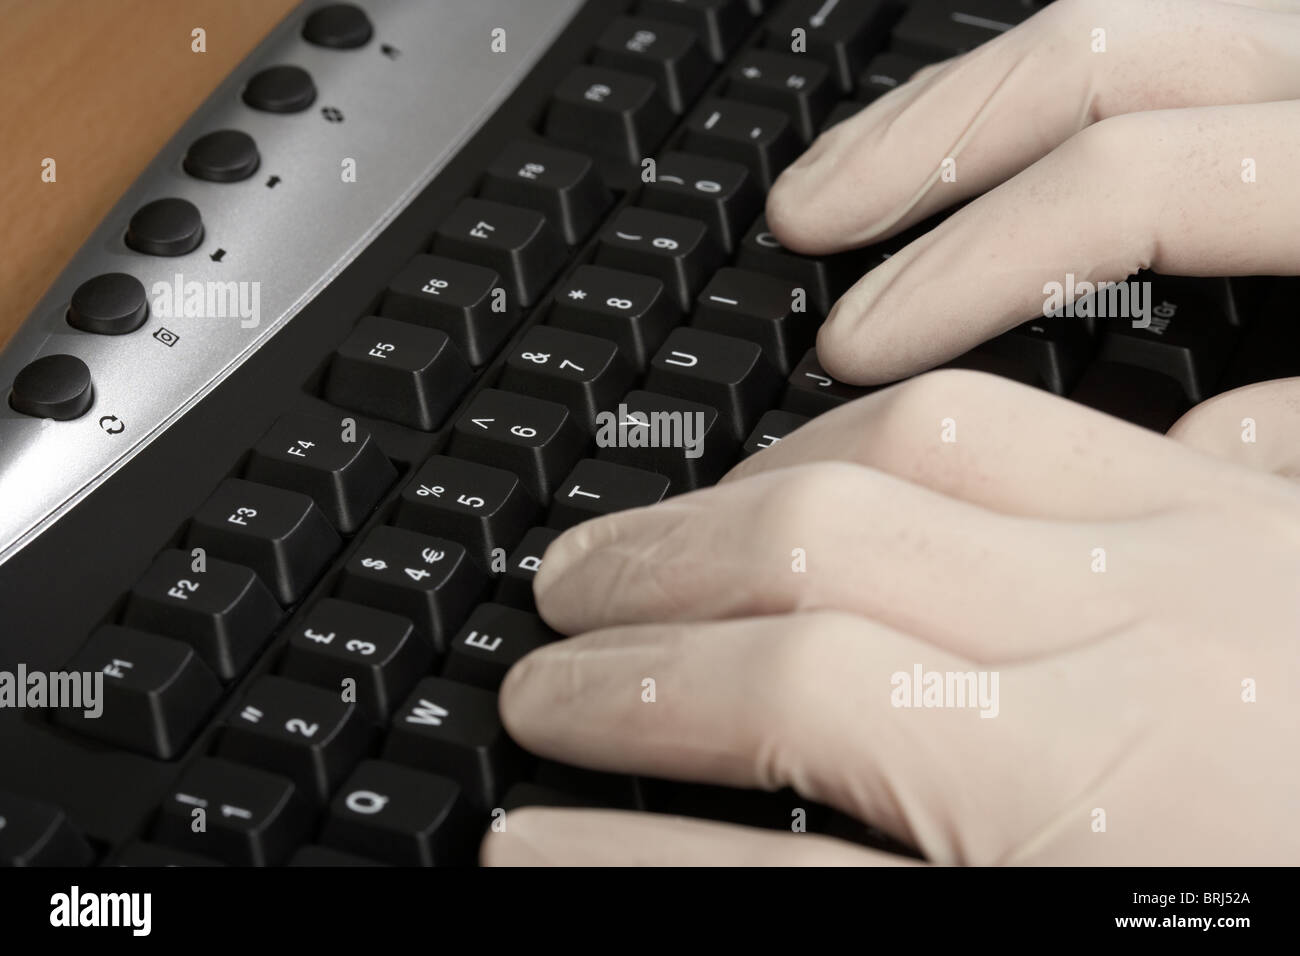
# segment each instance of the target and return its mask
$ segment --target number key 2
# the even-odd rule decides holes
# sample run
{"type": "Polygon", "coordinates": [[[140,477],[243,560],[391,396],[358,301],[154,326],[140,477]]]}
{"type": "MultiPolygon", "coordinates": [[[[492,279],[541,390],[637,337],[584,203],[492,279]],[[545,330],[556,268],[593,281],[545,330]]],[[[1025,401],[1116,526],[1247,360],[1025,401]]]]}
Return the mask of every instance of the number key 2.
{"type": "Polygon", "coordinates": [[[325,802],[351,766],[364,755],[371,733],[355,704],[344,701],[337,689],[322,689],[277,676],[259,677],[246,693],[240,708],[229,717],[217,752],[221,756],[290,777],[303,793],[319,802],[325,802]]]}

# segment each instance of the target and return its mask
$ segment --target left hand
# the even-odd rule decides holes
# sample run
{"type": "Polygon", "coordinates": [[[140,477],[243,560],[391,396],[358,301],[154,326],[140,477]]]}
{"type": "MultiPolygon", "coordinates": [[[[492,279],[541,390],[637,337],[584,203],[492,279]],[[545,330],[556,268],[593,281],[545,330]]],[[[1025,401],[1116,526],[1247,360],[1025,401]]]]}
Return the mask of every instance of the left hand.
{"type": "MultiPolygon", "coordinates": [[[[785,786],[876,825],[939,863],[1276,864],[1300,858],[1293,808],[1300,803],[1300,770],[1288,756],[1300,725],[1300,653],[1300,490],[1283,478],[1232,464],[1056,397],[978,372],[925,374],[824,415],[737,467],[721,485],[579,525],[549,548],[534,586],[543,618],[574,638],[539,649],[514,667],[501,690],[501,713],[511,735],[540,755],[601,770],[769,789],[785,786]],[[999,672],[997,716],[986,720],[971,708],[899,708],[892,677],[924,672],[999,672]],[[641,699],[645,678],[655,680],[656,702],[641,699]],[[955,420],[955,442],[940,438],[947,418],[955,420]],[[807,557],[805,573],[791,565],[796,547],[807,557]],[[1258,685],[1258,700],[1244,700],[1245,681],[1258,685]],[[1110,828],[1095,829],[1098,809],[1110,828]]],[[[881,863],[910,861],[820,836],[764,831],[648,814],[523,808],[508,815],[506,832],[488,835],[481,856],[488,863],[881,863]]]]}

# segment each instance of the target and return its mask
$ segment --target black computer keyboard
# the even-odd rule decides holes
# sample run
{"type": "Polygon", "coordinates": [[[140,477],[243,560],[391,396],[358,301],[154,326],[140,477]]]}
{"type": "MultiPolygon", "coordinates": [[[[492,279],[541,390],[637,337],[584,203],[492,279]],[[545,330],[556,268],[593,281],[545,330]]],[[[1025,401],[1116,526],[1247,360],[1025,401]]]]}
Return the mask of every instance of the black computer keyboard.
{"type": "MultiPolygon", "coordinates": [[[[593,805],[697,814],[786,829],[801,808],[811,828],[870,842],[884,836],[788,793],[762,794],[597,773],[530,757],[506,736],[495,694],[511,663],[557,635],[537,616],[530,585],[548,543],[572,524],[713,483],[736,462],[866,391],[830,380],[811,349],[820,320],[850,284],[909,238],[824,258],[791,254],[765,228],[764,193],[813,138],[932,62],[968,50],[1037,10],[1029,0],[372,0],[297,9],[195,114],[89,240],[0,358],[0,660],[0,672],[103,674],[102,714],[73,707],[0,707],[0,863],[84,865],[471,864],[479,838],[501,810],[529,803],[593,805]],[[662,412],[698,426],[694,450],[632,439],[662,412]]],[[[1038,317],[951,364],[1002,374],[1161,430],[1192,404],[1233,385],[1299,372],[1300,345],[1282,281],[1150,278],[1166,313],[1148,329],[1038,317]]]]}

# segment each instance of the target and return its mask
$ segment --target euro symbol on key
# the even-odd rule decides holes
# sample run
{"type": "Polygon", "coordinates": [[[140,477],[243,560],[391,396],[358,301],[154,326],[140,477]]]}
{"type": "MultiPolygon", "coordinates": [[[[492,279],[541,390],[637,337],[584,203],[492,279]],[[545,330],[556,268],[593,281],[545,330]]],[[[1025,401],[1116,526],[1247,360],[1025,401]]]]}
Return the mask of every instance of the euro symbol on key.
{"type": "Polygon", "coordinates": [[[446,554],[443,551],[432,548],[426,548],[422,550],[422,557],[425,563],[430,564],[436,563],[442,560],[446,554]]]}

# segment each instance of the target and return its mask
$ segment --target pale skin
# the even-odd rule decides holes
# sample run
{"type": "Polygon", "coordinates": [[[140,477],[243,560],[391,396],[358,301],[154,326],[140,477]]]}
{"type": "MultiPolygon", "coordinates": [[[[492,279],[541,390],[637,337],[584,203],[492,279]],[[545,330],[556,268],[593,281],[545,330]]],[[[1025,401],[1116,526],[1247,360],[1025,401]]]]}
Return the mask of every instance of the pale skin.
{"type": "MultiPolygon", "coordinates": [[[[534,652],[512,669],[500,693],[501,714],[514,739],[540,755],[601,770],[768,789],[785,787],[882,828],[937,864],[1294,864],[1300,857],[1300,766],[1291,758],[1300,722],[1300,378],[1251,386],[1206,401],[1161,436],[1036,390],[976,372],[925,373],[824,415],[734,469],[719,486],[577,526],[548,549],[534,587],[541,616],[570,638],[534,652]],[[1000,707],[992,720],[969,708],[896,707],[891,676],[924,671],[998,672],[1000,707]],[[642,700],[644,679],[655,680],[655,702],[642,700]]],[[[1041,309],[1043,284],[1066,275],[1118,281],[1142,267],[1179,275],[1293,274],[1300,259],[1300,180],[1291,173],[1300,138],[1300,10],[1279,0],[1064,0],[977,51],[933,67],[822,136],[778,182],[767,205],[770,226],[785,245],[808,254],[845,250],[886,237],[957,201],[980,197],[861,280],[834,308],[817,341],[820,361],[843,381],[874,385],[925,371],[1041,309]],[[1242,182],[1241,158],[1255,159],[1259,178],[1242,182]],[[943,157],[956,159],[956,182],[939,178],[943,157]],[[1107,52],[1091,50],[1097,27],[1106,29],[1107,52]]],[[[609,810],[519,809],[483,841],[487,864],[893,864],[914,861],[824,837],[609,810]]]]}

